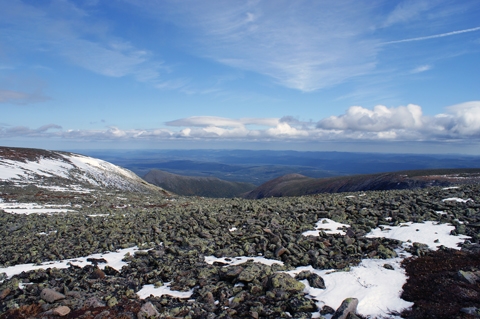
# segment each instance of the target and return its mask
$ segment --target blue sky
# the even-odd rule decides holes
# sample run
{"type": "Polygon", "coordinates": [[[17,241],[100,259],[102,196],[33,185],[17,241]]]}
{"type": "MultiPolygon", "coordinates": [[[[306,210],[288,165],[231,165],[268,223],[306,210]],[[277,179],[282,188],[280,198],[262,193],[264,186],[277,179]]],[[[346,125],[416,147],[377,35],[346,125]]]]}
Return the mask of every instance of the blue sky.
{"type": "Polygon", "coordinates": [[[57,149],[128,148],[231,148],[450,153],[480,153],[480,1],[348,1],[276,1],[97,0],[72,1],[0,0],[0,144],[57,149]]]}

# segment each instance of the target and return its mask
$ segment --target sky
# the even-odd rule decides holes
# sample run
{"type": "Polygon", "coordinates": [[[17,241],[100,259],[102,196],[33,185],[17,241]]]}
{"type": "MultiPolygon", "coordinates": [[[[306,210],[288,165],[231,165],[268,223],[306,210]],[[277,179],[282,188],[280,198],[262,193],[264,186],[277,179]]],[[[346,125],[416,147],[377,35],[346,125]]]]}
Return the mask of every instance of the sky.
{"type": "Polygon", "coordinates": [[[451,0],[365,1],[351,0],[299,1],[129,0],[0,0],[0,145],[57,149],[186,149],[190,148],[322,150],[415,153],[445,153],[480,154],[480,2],[476,0],[455,1],[451,0]]]}

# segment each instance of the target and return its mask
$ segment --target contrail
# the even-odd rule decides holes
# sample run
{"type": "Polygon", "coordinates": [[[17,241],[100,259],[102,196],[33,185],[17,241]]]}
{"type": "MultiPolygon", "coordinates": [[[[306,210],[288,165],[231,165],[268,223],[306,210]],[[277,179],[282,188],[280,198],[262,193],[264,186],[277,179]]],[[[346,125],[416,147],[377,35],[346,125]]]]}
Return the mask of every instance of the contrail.
{"type": "Polygon", "coordinates": [[[480,30],[480,27],[476,27],[474,28],[473,28],[461,30],[445,33],[434,35],[429,36],[421,37],[406,39],[385,42],[382,44],[391,44],[408,42],[419,41],[437,38],[445,37],[464,33],[477,31],[480,30]]]}

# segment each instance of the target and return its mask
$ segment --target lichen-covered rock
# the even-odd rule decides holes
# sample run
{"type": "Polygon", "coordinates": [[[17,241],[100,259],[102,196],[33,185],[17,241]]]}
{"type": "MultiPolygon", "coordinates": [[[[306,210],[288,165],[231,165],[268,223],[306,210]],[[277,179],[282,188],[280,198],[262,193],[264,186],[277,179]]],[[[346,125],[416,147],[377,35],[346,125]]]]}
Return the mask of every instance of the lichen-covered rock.
{"type": "Polygon", "coordinates": [[[304,284],[298,281],[289,275],[285,273],[275,273],[269,277],[269,288],[276,289],[278,289],[290,292],[300,292],[304,290],[305,286],[304,284]]]}
{"type": "Polygon", "coordinates": [[[316,305],[314,301],[310,299],[308,299],[304,297],[293,297],[287,301],[289,311],[294,313],[301,312],[313,312],[318,310],[316,305]]]}
{"type": "Polygon", "coordinates": [[[300,280],[304,280],[306,279],[311,287],[321,289],[326,289],[325,283],[322,277],[316,274],[309,271],[303,271],[301,272],[295,276],[295,279],[300,280]]]}
{"type": "Polygon", "coordinates": [[[264,278],[272,273],[271,267],[269,266],[257,263],[249,263],[251,264],[247,264],[237,277],[239,281],[250,282],[256,281],[258,282],[262,280],[264,278]]]}
{"type": "Polygon", "coordinates": [[[340,306],[335,312],[332,317],[332,319],[347,319],[350,313],[355,314],[356,314],[356,310],[358,305],[358,299],[354,298],[348,298],[344,300],[340,306]]]}

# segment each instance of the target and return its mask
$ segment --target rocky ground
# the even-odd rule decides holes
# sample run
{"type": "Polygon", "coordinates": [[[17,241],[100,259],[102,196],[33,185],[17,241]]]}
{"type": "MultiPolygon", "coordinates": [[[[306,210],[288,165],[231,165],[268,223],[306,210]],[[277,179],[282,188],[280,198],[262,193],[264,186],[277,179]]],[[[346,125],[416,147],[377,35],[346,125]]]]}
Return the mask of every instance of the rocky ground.
{"type": "Polygon", "coordinates": [[[128,264],[119,270],[109,267],[102,269],[103,259],[93,260],[91,266],[40,270],[24,272],[9,278],[0,276],[0,318],[218,318],[310,318],[313,312],[321,310],[322,315],[329,316],[336,310],[329,307],[318,309],[314,301],[306,297],[300,280],[307,279],[312,286],[322,287],[322,279],[313,273],[301,273],[294,278],[280,271],[311,265],[317,269],[347,270],[366,258],[392,258],[401,241],[382,238],[366,238],[365,234],[378,226],[431,220],[455,225],[454,234],[464,234],[471,237],[461,252],[445,249],[433,253],[421,245],[413,245],[410,250],[415,257],[403,263],[410,278],[405,286],[403,299],[415,302],[414,308],[401,314],[406,318],[474,318],[480,309],[479,260],[475,246],[480,240],[480,186],[470,185],[449,189],[436,188],[358,193],[324,194],[310,196],[256,200],[173,197],[152,193],[145,194],[102,190],[86,193],[63,193],[40,190],[35,187],[16,188],[5,185],[0,195],[3,202],[34,203],[45,205],[64,205],[74,211],[54,214],[13,214],[0,211],[0,267],[73,258],[135,246],[144,250],[124,257],[128,264]],[[303,236],[303,232],[313,229],[319,218],[328,218],[351,225],[345,236],[321,232],[319,237],[303,236]],[[251,262],[227,267],[221,263],[206,264],[205,255],[218,257],[259,256],[284,262],[269,266],[251,262]],[[188,299],[165,296],[140,299],[136,293],[146,284],[158,286],[168,285],[173,290],[193,293],[188,299]],[[452,197],[472,199],[464,202],[442,201],[452,197]],[[447,298],[454,293],[462,298],[447,298]]]}

